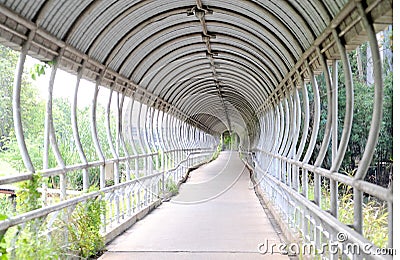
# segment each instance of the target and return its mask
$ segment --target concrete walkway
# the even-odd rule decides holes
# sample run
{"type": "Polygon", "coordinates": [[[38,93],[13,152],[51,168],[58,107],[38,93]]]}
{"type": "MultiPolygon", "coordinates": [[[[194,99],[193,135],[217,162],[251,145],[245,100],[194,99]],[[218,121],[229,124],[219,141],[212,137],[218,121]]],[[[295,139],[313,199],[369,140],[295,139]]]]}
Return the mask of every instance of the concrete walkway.
{"type": "Polygon", "coordinates": [[[272,255],[268,253],[263,255],[258,252],[259,245],[267,240],[269,245],[282,243],[280,237],[268,218],[252,188],[249,179],[249,173],[236,152],[222,152],[218,159],[192,172],[188,181],[181,186],[180,193],[169,202],[164,203],[143,219],[113,241],[107,247],[107,252],[99,259],[223,259],[289,259],[277,253],[272,255]]]}

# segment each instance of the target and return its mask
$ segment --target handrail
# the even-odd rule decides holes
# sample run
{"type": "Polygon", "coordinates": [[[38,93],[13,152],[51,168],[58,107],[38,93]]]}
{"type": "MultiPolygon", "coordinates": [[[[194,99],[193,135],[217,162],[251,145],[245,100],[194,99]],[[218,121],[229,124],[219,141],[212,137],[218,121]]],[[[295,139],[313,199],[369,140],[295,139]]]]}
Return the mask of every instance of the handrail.
{"type": "MultiPolygon", "coordinates": [[[[104,161],[94,161],[87,164],[83,164],[83,163],[71,165],[64,168],[56,168],[48,169],[36,172],[40,174],[44,177],[50,177],[55,176],[61,173],[91,168],[99,166],[110,163],[123,162],[135,159],[145,158],[151,156],[155,156],[159,153],[151,153],[149,154],[134,155],[126,157],[120,157],[119,159],[113,158],[115,159],[108,159],[104,161]]],[[[10,184],[23,181],[30,180],[34,174],[32,173],[27,173],[23,174],[19,174],[14,176],[0,177],[0,185],[10,184]]],[[[185,151],[199,150],[199,148],[193,148],[189,149],[182,149],[184,150],[177,149],[165,151],[164,154],[174,152],[180,151],[187,152],[185,151]]]]}
{"type": "MultiPolygon", "coordinates": [[[[13,217],[7,219],[3,221],[0,221],[0,230],[6,230],[11,227],[28,221],[37,218],[46,216],[51,213],[57,211],[61,210],[66,208],[88,200],[100,196],[105,193],[110,193],[116,190],[124,188],[130,185],[143,182],[149,179],[152,179],[174,170],[170,170],[162,172],[158,172],[153,174],[135,179],[127,182],[119,183],[119,184],[104,188],[100,190],[81,195],[78,197],[67,199],[63,201],[53,205],[41,208],[13,217]]],[[[177,165],[179,165],[184,161],[186,161],[191,155],[196,154],[206,153],[210,151],[197,151],[192,153],[191,153],[183,160],[177,165]]],[[[144,157],[142,156],[131,156],[134,158],[144,157]]],[[[147,154],[147,156],[158,154],[156,153],[152,154],[147,154]]],[[[33,175],[31,174],[26,174],[30,177],[33,175]]],[[[193,149],[185,149],[186,151],[193,149]]],[[[100,165],[98,161],[96,165],[100,165]]],[[[197,148],[192,150],[198,150],[197,148]]],[[[179,166],[175,168],[176,170],[179,166]]]]}
{"type": "MultiPolygon", "coordinates": [[[[335,231],[339,234],[346,234],[346,241],[341,242],[352,243],[359,245],[362,250],[366,249],[370,252],[377,252],[378,248],[374,245],[367,239],[350,227],[346,225],[341,222],[336,218],[327,212],[323,210],[317,205],[313,203],[302,195],[289,187],[284,183],[279,180],[275,177],[269,174],[265,174],[265,176],[270,182],[271,181],[281,189],[283,189],[293,199],[297,201],[296,206],[304,206],[308,210],[314,214],[318,218],[324,220],[324,224],[328,225],[335,231]]],[[[262,171],[262,167],[256,159],[253,159],[257,167],[253,167],[247,163],[245,164],[253,170],[251,171],[255,171],[258,166],[262,171]]],[[[387,259],[387,256],[373,255],[377,259],[387,259]]]]}
{"type": "Polygon", "coordinates": [[[298,161],[282,156],[265,151],[256,148],[255,151],[261,152],[278,159],[282,160],[291,164],[302,168],[330,179],[341,182],[352,187],[354,187],[362,191],[374,196],[384,201],[393,202],[393,195],[391,190],[387,188],[384,188],[378,185],[367,182],[367,181],[355,179],[355,178],[344,175],[338,172],[331,172],[324,168],[315,166],[311,164],[305,163],[298,161]]]}

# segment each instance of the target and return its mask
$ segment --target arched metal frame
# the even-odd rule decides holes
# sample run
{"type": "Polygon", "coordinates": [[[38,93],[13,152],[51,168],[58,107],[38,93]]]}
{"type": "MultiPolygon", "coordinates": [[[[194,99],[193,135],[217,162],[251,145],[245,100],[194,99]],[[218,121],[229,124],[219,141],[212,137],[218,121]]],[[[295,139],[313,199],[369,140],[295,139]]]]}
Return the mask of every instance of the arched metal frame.
{"type": "Polygon", "coordinates": [[[10,227],[100,195],[98,191],[70,200],[67,189],[67,173],[81,170],[83,190],[88,190],[90,181],[89,170],[96,169],[100,177],[100,187],[109,206],[115,208],[115,214],[104,220],[104,232],[109,232],[116,223],[155,202],[169,181],[179,182],[187,168],[209,159],[218,142],[220,135],[228,130],[239,133],[242,154],[253,164],[256,181],[264,194],[279,210],[284,219],[308,241],[320,245],[324,239],[333,239],[339,231],[349,234],[348,242],[369,243],[363,236],[362,209],[363,192],[389,203],[389,247],[392,246],[393,221],[392,217],[393,197],[391,188],[387,189],[364,181],[377,142],[382,113],[383,84],[380,58],[375,33],[392,22],[392,0],[364,1],[292,1],[266,2],[252,1],[198,0],[190,2],[163,0],[134,2],[125,0],[101,1],[14,1],[1,0],[0,5],[0,35],[3,43],[21,52],[14,81],[13,104],[15,131],[27,174],[0,179],[0,184],[14,183],[28,179],[39,171],[46,177],[59,175],[61,204],[45,206],[41,212],[28,214],[28,218],[16,217],[0,223],[0,230],[5,231],[10,227]],[[353,80],[347,52],[365,41],[369,41],[374,64],[375,86],[374,107],[368,141],[355,177],[343,175],[339,172],[350,137],[353,118],[353,80]],[[43,170],[35,169],[26,146],[22,126],[20,97],[22,74],[27,54],[45,61],[54,60],[48,91],[44,139],[43,170]],[[66,165],[60,153],[52,119],[52,108],[54,81],[58,67],[77,74],[71,112],[71,125],[75,147],[80,159],[76,165],[66,165]],[[77,119],[77,101],[82,78],[95,82],[91,112],[91,133],[98,160],[93,162],[88,160],[81,142],[77,119]],[[338,183],[352,187],[354,192],[354,221],[353,230],[338,220],[338,183]],[[100,143],[97,121],[98,93],[103,87],[109,89],[109,98],[106,111],[107,144],[100,143]],[[338,62],[341,62],[345,76],[346,108],[342,134],[338,135],[338,62]],[[320,87],[314,77],[322,72],[325,79],[327,98],[327,121],[324,129],[320,129],[321,109],[320,87]],[[330,212],[321,211],[321,184],[322,179],[329,179],[330,212]],[[48,169],[50,148],[57,160],[58,168],[48,169]],[[314,180],[313,203],[308,199],[309,177],[314,180]],[[332,164],[328,170],[320,166],[330,151],[332,164]],[[106,180],[110,171],[110,165],[112,169],[114,186],[107,187],[106,180]],[[111,126],[112,112],[116,114],[116,127],[111,126]],[[318,133],[323,133],[323,142],[317,143],[318,133]]]}

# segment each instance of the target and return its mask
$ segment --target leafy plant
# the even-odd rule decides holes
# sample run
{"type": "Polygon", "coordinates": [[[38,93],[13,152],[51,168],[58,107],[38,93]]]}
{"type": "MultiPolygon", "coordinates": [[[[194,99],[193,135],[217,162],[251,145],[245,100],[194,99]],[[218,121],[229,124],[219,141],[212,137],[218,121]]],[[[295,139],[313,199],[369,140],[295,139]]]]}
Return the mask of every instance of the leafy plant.
{"type": "Polygon", "coordinates": [[[48,61],[50,62],[42,62],[34,64],[32,68],[31,66],[30,73],[31,77],[34,81],[35,80],[42,75],[45,75],[46,69],[50,68],[56,62],[52,61],[48,61]]]}
{"type": "Polygon", "coordinates": [[[171,177],[169,178],[168,179],[166,185],[166,189],[171,193],[174,195],[176,195],[178,192],[178,188],[176,184],[171,177]]]}
{"type": "Polygon", "coordinates": [[[38,190],[41,184],[41,179],[42,179],[41,175],[37,174],[33,174],[32,179],[24,182],[22,183],[16,193],[17,197],[17,204],[16,208],[18,213],[23,213],[37,209],[41,207],[41,203],[40,198],[41,198],[41,194],[38,190]]]}
{"type": "MultiPolygon", "coordinates": [[[[3,233],[0,233],[0,260],[6,260],[8,259],[7,254],[7,246],[5,238],[3,233]]],[[[3,221],[7,219],[8,217],[6,215],[0,214],[0,221],[3,221]]]]}
{"type": "MultiPolygon", "coordinates": [[[[40,217],[27,222],[17,227],[17,230],[15,234],[16,239],[15,246],[15,252],[13,253],[17,259],[53,259],[58,257],[59,253],[59,246],[51,239],[47,239],[46,235],[47,229],[45,223],[45,217],[40,217]]],[[[26,181],[21,184],[17,192],[17,201],[16,210],[19,215],[26,212],[32,211],[41,207],[41,194],[38,189],[42,182],[42,177],[38,174],[34,174],[31,180],[26,181]]]]}
{"type": "MultiPolygon", "coordinates": [[[[388,217],[387,204],[379,201],[371,197],[367,197],[363,204],[363,227],[364,229],[363,234],[366,238],[374,243],[378,247],[383,247],[387,246],[388,236],[388,217]]],[[[344,187],[341,185],[339,193],[339,205],[338,220],[347,225],[351,225],[353,223],[354,213],[354,206],[352,188],[349,186],[344,187]]],[[[322,186],[321,192],[322,196],[321,200],[323,209],[329,209],[330,205],[330,199],[329,195],[330,193],[327,187],[322,186]]],[[[308,190],[309,198],[311,201],[314,197],[314,186],[310,185],[308,190]]]]}
{"type": "MultiPolygon", "coordinates": [[[[104,247],[104,239],[100,233],[100,229],[102,224],[101,220],[101,216],[105,214],[105,202],[100,198],[95,199],[90,199],[83,203],[78,204],[75,209],[69,220],[68,228],[70,244],[69,249],[76,255],[85,258],[87,258],[94,255],[104,247]]],[[[94,191],[95,187],[91,187],[89,191],[94,191]]]]}

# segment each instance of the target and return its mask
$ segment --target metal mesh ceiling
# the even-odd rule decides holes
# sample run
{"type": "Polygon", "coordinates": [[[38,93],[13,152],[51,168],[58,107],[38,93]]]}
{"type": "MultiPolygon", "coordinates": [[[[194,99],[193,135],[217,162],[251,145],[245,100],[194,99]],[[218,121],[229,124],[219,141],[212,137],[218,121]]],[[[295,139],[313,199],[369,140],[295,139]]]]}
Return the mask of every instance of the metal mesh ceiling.
{"type": "MultiPolygon", "coordinates": [[[[315,70],[319,65],[310,62],[317,46],[323,48],[324,55],[329,59],[337,57],[337,50],[329,43],[332,37],[328,33],[334,28],[350,27],[343,35],[349,49],[355,43],[363,41],[362,30],[354,23],[358,18],[353,9],[356,1],[332,0],[319,1],[293,0],[282,1],[234,0],[158,0],[148,1],[116,0],[100,1],[84,0],[52,1],[0,0],[3,23],[1,41],[17,49],[27,37],[29,31],[35,31],[34,44],[29,53],[43,60],[53,60],[62,50],[65,56],[63,67],[72,72],[76,71],[87,61],[85,77],[94,81],[101,75],[103,85],[108,86],[113,82],[117,91],[123,91],[142,100],[158,108],[189,117],[192,123],[197,123],[213,133],[220,133],[237,124],[247,128],[250,134],[257,132],[258,124],[258,115],[293,89],[297,83],[297,72],[307,79],[307,72],[302,71],[302,63],[307,60],[315,70]],[[11,27],[14,34],[8,36],[4,29],[11,27]],[[9,17],[15,12],[21,16],[14,20],[9,17]]],[[[371,18],[377,25],[385,23],[385,5],[392,1],[366,1],[365,5],[370,9],[371,18]]]]}

